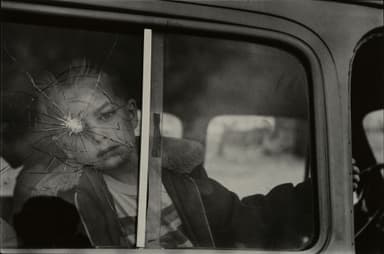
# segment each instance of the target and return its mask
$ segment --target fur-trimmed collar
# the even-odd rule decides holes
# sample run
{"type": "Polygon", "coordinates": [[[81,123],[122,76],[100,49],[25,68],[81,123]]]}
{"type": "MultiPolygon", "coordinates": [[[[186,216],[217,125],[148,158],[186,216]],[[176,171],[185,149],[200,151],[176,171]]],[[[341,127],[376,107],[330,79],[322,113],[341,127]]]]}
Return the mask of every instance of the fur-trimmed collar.
{"type": "MultiPolygon", "coordinates": [[[[48,168],[45,166],[44,168],[42,164],[37,164],[31,168],[24,168],[19,175],[17,179],[17,188],[21,186],[26,189],[30,188],[33,193],[29,193],[29,195],[58,195],[59,192],[64,192],[74,188],[78,183],[83,171],[78,167],[71,167],[58,162],[48,168]]],[[[203,163],[204,159],[204,150],[201,144],[195,141],[184,139],[162,137],[162,168],[180,173],[191,173],[194,168],[203,163]]]]}
{"type": "Polygon", "coordinates": [[[186,139],[162,137],[162,167],[169,170],[176,171],[180,173],[190,173],[194,168],[203,163],[204,159],[204,151],[203,146],[199,143],[195,141],[186,139]]]}
{"type": "MultiPolygon", "coordinates": [[[[163,168],[181,173],[190,173],[194,168],[203,163],[204,159],[204,150],[202,145],[196,141],[185,139],[165,137],[162,137],[162,152],[161,156],[162,168],[163,168]]],[[[63,172],[68,173],[74,171],[78,172],[81,166],[75,164],[72,168],[70,165],[64,165],[58,160],[54,163],[50,163],[49,167],[45,166],[50,160],[47,159],[38,163],[34,163],[34,166],[30,167],[25,167],[22,171],[22,173],[31,173],[44,175],[54,173],[59,173],[63,172]]],[[[139,147],[140,142],[138,138],[137,142],[139,147]]]]}

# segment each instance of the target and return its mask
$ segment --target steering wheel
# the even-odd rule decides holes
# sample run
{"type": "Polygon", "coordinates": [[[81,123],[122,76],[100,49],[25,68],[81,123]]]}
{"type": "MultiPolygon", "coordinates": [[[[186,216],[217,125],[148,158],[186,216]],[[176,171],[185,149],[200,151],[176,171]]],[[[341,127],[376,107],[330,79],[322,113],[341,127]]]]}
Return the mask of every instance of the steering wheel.
{"type": "Polygon", "coordinates": [[[377,171],[383,171],[381,172],[380,172],[383,178],[384,176],[384,163],[377,163],[379,164],[375,164],[371,166],[360,172],[360,176],[363,176],[368,174],[373,173],[377,171]]]}
{"type": "Polygon", "coordinates": [[[368,202],[375,203],[372,205],[368,205],[368,208],[366,222],[356,231],[355,236],[355,240],[364,232],[369,228],[376,227],[375,230],[379,230],[379,232],[384,233],[384,163],[379,163],[374,165],[373,165],[360,172],[361,184],[361,191],[362,195],[360,197],[359,202],[368,202]]]}

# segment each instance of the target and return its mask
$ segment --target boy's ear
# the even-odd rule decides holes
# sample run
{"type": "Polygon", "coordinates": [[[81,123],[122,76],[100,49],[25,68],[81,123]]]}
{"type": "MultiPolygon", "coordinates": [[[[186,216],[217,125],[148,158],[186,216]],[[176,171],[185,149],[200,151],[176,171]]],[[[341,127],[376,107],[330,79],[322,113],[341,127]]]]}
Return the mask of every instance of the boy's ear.
{"type": "Polygon", "coordinates": [[[138,125],[138,115],[136,101],[133,99],[129,99],[126,108],[129,115],[129,118],[132,124],[133,128],[136,128],[138,125]]]}

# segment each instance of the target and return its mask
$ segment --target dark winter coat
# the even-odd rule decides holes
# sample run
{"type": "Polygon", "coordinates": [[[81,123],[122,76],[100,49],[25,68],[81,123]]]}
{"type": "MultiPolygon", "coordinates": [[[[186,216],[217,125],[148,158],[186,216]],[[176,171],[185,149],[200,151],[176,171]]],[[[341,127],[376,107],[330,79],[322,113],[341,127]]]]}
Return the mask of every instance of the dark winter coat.
{"type": "MultiPolygon", "coordinates": [[[[162,180],[165,187],[174,204],[182,222],[183,228],[187,236],[196,247],[213,248],[227,248],[242,247],[282,249],[288,248],[293,249],[305,247],[314,238],[314,220],[312,196],[312,188],[310,183],[304,183],[294,187],[290,184],[281,185],[276,187],[267,195],[258,195],[247,197],[242,201],[233,193],[217,182],[207,177],[202,167],[198,166],[189,174],[166,169],[162,169],[162,180]]],[[[132,247],[125,240],[124,229],[120,226],[111,196],[101,174],[94,170],[86,170],[82,176],[76,192],[76,205],[81,216],[89,238],[94,246],[117,246],[132,247]]]]}
{"type": "MultiPolygon", "coordinates": [[[[167,138],[163,140],[162,169],[162,181],[175,207],[182,222],[183,230],[195,247],[212,248],[228,248],[243,247],[269,249],[297,249],[306,247],[315,240],[316,234],[313,194],[313,188],[310,181],[300,184],[295,187],[291,184],[285,184],[277,186],[266,195],[253,195],[240,200],[237,195],[227,189],[219,183],[208,177],[202,165],[204,157],[204,152],[199,145],[189,141],[167,138]]],[[[18,183],[16,187],[16,200],[19,207],[31,194],[36,195],[57,196],[75,205],[79,213],[87,235],[93,246],[116,247],[133,247],[126,242],[123,229],[120,225],[115,210],[112,197],[100,172],[92,169],[85,169],[71,173],[67,169],[58,167],[50,173],[46,173],[33,169],[24,171],[18,178],[18,183]]],[[[257,178],[254,186],[258,184],[257,178]]]]}

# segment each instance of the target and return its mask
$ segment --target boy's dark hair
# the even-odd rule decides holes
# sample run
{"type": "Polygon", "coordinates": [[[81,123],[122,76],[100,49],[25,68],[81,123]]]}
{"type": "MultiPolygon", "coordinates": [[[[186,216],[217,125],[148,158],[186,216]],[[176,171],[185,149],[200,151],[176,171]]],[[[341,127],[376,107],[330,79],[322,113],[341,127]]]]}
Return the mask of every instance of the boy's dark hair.
{"type": "Polygon", "coordinates": [[[122,78],[120,73],[109,66],[101,66],[93,63],[86,59],[80,60],[75,60],[71,62],[68,67],[64,69],[61,73],[55,74],[49,72],[45,72],[37,81],[38,85],[43,91],[53,85],[66,86],[70,87],[76,84],[76,79],[84,77],[92,77],[99,79],[106,74],[108,75],[108,80],[112,83],[111,89],[114,94],[115,95],[127,101],[129,99],[133,98],[139,105],[141,86],[141,82],[136,78],[140,75],[134,74],[129,77],[122,78]]]}
{"type": "Polygon", "coordinates": [[[90,247],[90,244],[87,238],[78,233],[80,223],[80,219],[76,209],[74,206],[60,198],[49,196],[36,196],[27,200],[20,212],[14,216],[14,225],[17,234],[22,243],[22,247],[27,248],[66,248],[71,247],[75,248],[90,247]]]}

